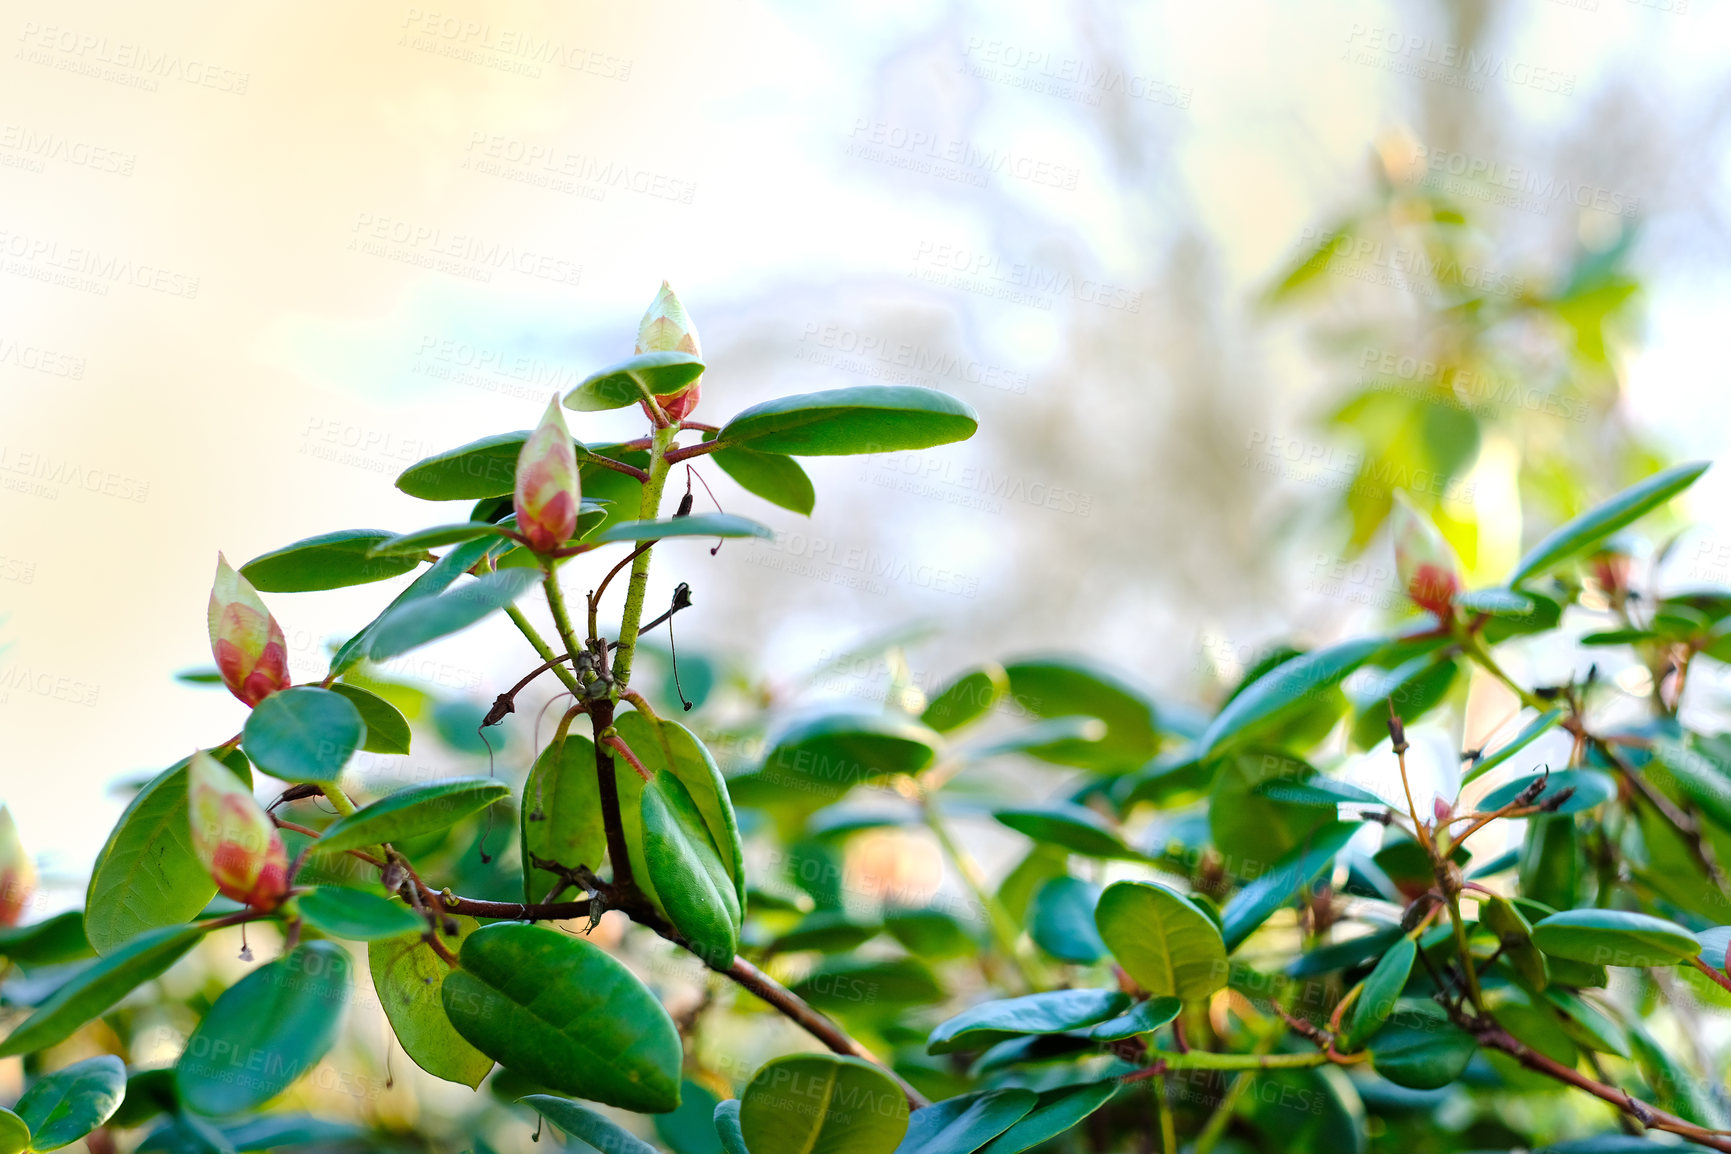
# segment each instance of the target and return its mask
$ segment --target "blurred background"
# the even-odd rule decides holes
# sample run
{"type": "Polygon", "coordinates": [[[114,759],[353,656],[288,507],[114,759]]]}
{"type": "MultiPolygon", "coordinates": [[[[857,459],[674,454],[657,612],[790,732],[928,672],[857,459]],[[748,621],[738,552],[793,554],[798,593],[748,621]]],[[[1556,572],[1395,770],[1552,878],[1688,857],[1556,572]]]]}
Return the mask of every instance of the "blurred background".
{"type": "MultiPolygon", "coordinates": [[[[665,277],[691,309],[710,365],[698,419],[716,422],[768,396],[877,382],[937,387],[979,410],[979,436],[932,452],[808,461],[820,496],[806,521],[702,470],[723,507],[775,525],[777,541],[660,549],[650,603],[687,581],[697,605],[676,621],[683,687],[710,711],[921,692],[974,661],[1058,650],[1089,653],[1173,704],[1209,706],[1274,644],[1320,642],[1403,612],[1381,526],[1395,488],[1438,517],[1477,582],[1498,578],[1536,534],[1669,460],[1722,456],[1731,409],[1724,383],[1731,10],[1693,0],[1520,0],[1516,3],[882,4],[854,12],[781,3],[357,5],[260,3],[222,10],[72,2],[4,5],[10,53],[0,86],[0,789],[43,873],[45,909],[77,906],[91,860],[137,779],[239,729],[243,706],[174,676],[210,664],[204,610],[218,550],[235,562],[340,526],[405,530],[454,519],[390,485],[415,460],[479,436],[531,426],[550,395],[630,352],[637,319],[665,277]]],[[[410,655],[379,676],[478,712],[532,663],[502,620],[410,655]]],[[[331,592],[271,595],[298,679],[322,675],[330,647],[374,617],[404,580],[331,592]]],[[[1673,587],[1731,582],[1726,472],[1715,469],[1680,507],[1696,527],[1663,558],[1673,587]]],[[[457,714],[446,743],[375,769],[400,780],[475,764],[457,714]]],[[[506,767],[524,770],[535,740],[528,710],[506,734],[506,767]]],[[[575,435],[601,441],[633,427],[627,412],[581,416],[575,435]]]]}

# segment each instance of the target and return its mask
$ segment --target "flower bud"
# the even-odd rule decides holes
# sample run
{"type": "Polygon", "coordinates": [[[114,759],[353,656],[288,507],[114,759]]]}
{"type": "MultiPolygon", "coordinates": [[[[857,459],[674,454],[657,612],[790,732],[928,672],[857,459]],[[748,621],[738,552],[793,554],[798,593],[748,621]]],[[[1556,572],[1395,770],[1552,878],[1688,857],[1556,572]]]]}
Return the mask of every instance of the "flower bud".
{"type": "Polygon", "coordinates": [[[228,768],[202,749],[193,755],[188,768],[190,829],[194,852],[224,895],[253,908],[270,911],[281,903],[288,889],[288,857],[280,833],[244,783],[228,768]]]}
{"type": "MultiPolygon", "coordinates": [[[[701,357],[701,350],[697,332],[679,298],[665,280],[657,295],[641,321],[635,350],[637,354],[662,351],[678,351],[701,357]]],[[[674,421],[683,420],[694,410],[700,398],[702,379],[701,375],[678,392],[657,397],[664,412],[674,421]]]]}
{"type": "Polygon", "coordinates": [[[1449,616],[1451,604],[1461,585],[1458,563],[1453,552],[1432,521],[1414,509],[1402,493],[1397,492],[1391,516],[1391,530],[1393,538],[1397,575],[1405,592],[1417,605],[1443,619],[1449,616]]]}
{"type": "Polygon", "coordinates": [[[227,563],[221,552],[208,610],[208,623],[213,655],[226,686],[248,706],[254,706],[271,694],[289,685],[285,639],[282,630],[251,584],[227,563]]]}
{"type": "Polygon", "coordinates": [[[580,482],[573,441],[561,411],[559,398],[555,395],[537,428],[525,443],[517,461],[514,503],[519,529],[534,550],[545,553],[562,547],[575,531],[580,507],[580,482]]]}
{"type": "Polygon", "coordinates": [[[32,860],[24,849],[13,818],[6,807],[0,805],[0,927],[17,925],[36,888],[37,876],[32,860]]]}

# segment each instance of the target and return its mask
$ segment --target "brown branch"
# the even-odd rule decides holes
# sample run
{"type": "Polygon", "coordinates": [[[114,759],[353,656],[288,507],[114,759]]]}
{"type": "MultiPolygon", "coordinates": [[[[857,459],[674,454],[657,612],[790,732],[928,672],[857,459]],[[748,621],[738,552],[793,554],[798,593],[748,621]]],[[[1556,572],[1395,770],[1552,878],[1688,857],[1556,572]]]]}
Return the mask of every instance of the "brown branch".
{"type": "Polygon", "coordinates": [[[681,448],[670,449],[664,456],[667,463],[672,464],[694,457],[714,452],[728,446],[717,440],[698,443],[681,448]]]}
{"type": "MultiPolygon", "coordinates": [[[[648,473],[626,463],[591,452],[588,452],[579,463],[590,462],[629,476],[642,483],[647,482],[649,478],[648,473]]],[[[635,446],[628,444],[620,447],[630,448],[635,446]]]]}
{"type": "MultiPolygon", "coordinates": [[[[605,742],[597,741],[595,747],[598,792],[601,805],[608,855],[612,865],[612,888],[619,891],[619,898],[633,898],[637,892],[622,823],[618,786],[612,757],[605,742]]],[[[611,727],[614,719],[615,703],[609,699],[600,697],[591,705],[591,721],[594,732],[598,734],[611,727]]],[[[617,908],[626,902],[615,900],[610,894],[609,908],[617,908]]]]}

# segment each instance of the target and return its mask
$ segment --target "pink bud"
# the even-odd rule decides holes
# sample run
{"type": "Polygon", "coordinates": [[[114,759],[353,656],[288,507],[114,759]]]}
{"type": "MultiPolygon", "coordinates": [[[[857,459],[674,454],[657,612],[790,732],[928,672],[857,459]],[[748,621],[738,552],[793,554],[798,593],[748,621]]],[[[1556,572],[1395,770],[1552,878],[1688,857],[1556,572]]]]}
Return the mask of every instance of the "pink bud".
{"type": "MultiPolygon", "coordinates": [[[[697,332],[681,301],[665,280],[657,295],[641,321],[635,352],[639,354],[662,351],[678,351],[701,357],[701,350],[697,332]]],[[[662,410],[674,421],[684,420],[695,408],[701,396],[702,375],[680,390],[657,398],[662,410]]]]}
{"type": "Polygon", "coordinates": [[[191,839],[195,853],[225,896],[261,910],[272,910],[281,903],[288,889],[288,862],[285,845],[271,820],[237,776],[207,752],[194,753],[188,768],[191,839]]]}
{"type": "Polygon", "coordinates": [[[562,415],[559,400],[556,394],[537,428],[526,441],[517,462],[514,502],[519,529],[536,551],[545,553],[562,547],[575,531],[580,507],[580,482],[573,440],[562,415]]]}
{"type": "Polygon", "coordinates": [[[1458,562],[1453,552],[1432,521],[1412,507],[1403,493],[1397,492],[1391,514],[1391,531],[1393,538],[1397,575],[1407,595],[1420,607],[1445,620],[1449,615],[1452,603],[1461,586],[1458,562]]]}
{"type": "Polygon", "coordinates": [[[37,876],[32,860],[23,847],[14,820],[6,807],[0,805],[0,926],[12,926],[17,924],[36,888],[37,876]]]}
{"type": "Polygon", "coordinates": [[[221,553],[208,609],[208,625],[213,654],[226,686],[242,701],[252,707],[271,694],[289,685],[285,637],[280,627],[251,584],[234,570],[221,553]]]}

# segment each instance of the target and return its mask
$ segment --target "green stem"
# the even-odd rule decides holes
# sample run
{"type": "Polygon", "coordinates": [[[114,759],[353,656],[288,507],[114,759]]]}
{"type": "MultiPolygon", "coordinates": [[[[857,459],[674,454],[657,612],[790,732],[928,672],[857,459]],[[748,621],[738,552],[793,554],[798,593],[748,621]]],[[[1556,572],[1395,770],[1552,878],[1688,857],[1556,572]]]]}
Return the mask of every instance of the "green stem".
{"type": "Polygon", "coordinates": [[[329,800],[340,816],[346,817],[356,812],[356,808],[352,802],[340,788],[334,784],[321,787],[323,794],[329,800]]]}
{"type": "Polygon", "coordinates": [[[1543,713],[1552,708],[1552,703],[1546,702],[1515,682],[1497,663],[1476,635],[1464,634],[1461,639],[1463,652],[1508,688],[1528,707],[1543,713]]]}
{"type": "Polygon", "coordinates": [[[1448,893],[1448,908],[1469,997],[1473,1005],[1481,1014],[1485,1013],[1483,997],[1471,955],[1457,893],[1451,889],[1448,893]]]}
{"type": "Polygon", "coordinates": [[[577,635],[572,625],[555,569],[549,566],[543,581],[543,587],[556,630],[568,653],[576,654],[582,651],[577,635]]]}
{"type": "Polygon", "coordinates": [[[1187,1053],[1160,1051],[1150,1051],[1146,1059],[1151,1063],[1163,1061],[1167,1070],[1187,1069],[1248,1070],[1306,1068],[1324,1065],[1331,1060],[1323,1051],[1275,1054],[1246,1053],[1242,1054],[1192,1050],[1187,1053]]]}
{"type": "MultiPolygon", "coordinates": [[[[613,665],[614,684],[621,689],[628,685],[646,594],[652,549],[644,549],[633,562],[613,665]]],[[[666,455],[678,432],[677,427],[655,429],[651,446],[649,477],[642,487],[639,518],[648,522],[657,518],[664,485],[671,467],[666,455]]]]}
{"type": "Polygon", "coordinates": [[[1150,1081],[1155,1098],[1162,1143],[1163,1154],[1178,1154],[1179,1149],[1174,1118],[1166,1092],[1166,1079],[1162,1076],[1156,1076],[1150,1081]]]}
{"type": "MultiPolygon", "coordinates": [[[[508,605],[505,609],[506,613],[545,662],[554,662],[559,655],[554,652],[520,610],[513,605],[508,605]]],[[[561,664],[552,664],[552,671],[569,690],[575,694],[581,694],[581,686],[572,670],[561,664]]]]}
{"type": "MultiPolygon", "coordinates": [[[[1241,1099],[1256,1075],[1250,1071],[1244,1071],[1236,1076],[1217,1104],[1191,1148],[1190,1154],[1210,1154],[1224,1133],[1241,1099]]],[[[1271,1032],[1258,1041],[1250,1057],[1266,1056],[1280,1034],[1271,1032]]]]}
{"type": "Polygon", "coordinates": [[[1003,905],[987,892],[975,864],[956,843],[943,823],[929,794],[922,805],[926,823],[987,917],[988,926],[998,950],[1014,968],[1029,992],[1050,987],[1050,978],[1036,960],[1022,957],[1016,948],[1018,933],[1003,905]]]}

